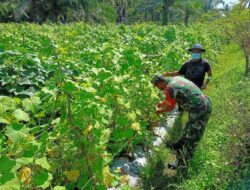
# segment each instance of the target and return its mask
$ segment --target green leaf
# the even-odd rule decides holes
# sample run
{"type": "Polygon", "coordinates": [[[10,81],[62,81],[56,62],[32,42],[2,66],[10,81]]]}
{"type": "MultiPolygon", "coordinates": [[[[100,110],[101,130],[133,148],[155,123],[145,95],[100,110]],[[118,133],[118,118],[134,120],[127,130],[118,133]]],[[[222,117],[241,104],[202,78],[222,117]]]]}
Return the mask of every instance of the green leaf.
{"type": "Polygon", "coordinates": [[[19,86],[20,85],[31,85],[32,84],[30,80],[28,78],[24,78],[18,81],[19,86]]]}
{"type": "Polygon", "coordinates": [[[20,190],[20,183],[18,179],[16,178],[11,178],[13,179],[9,180],[5,183],[1,185],[0,186],[0,190],[20,190]]]}
{"type": "Polygon", "coordinates": [[[54,125],[56,124],[59,124],[60,122],[60,118],[57,118],[55,119],[50,123],[54,125]]]}
{"type": "Polygon", "coordinates": [[[90,93],[95,94],[97,92],[95,88],[91,87],[88,87],[84,88],[85,91],[90,93]]]}
{"type": "Polygon", "coordinates": [[[3,184],[12,179],[16,177],[15,176],[11,171],[14,167],[16,164],[16,162],[15,161],[10,159],[6,156],[1,156],[0,161],[1,165],[0,170],[0,184],[3,184]]]}
{"type": "Polygon", "coordinates": [[[41,105],[41,101],[39,97],[33,96],[34,97],[24,99],[22,102],[23,106],[24,107],[26,111],[32,111],[34,113],[37,109],[39,105],[40,103],[41,105]]]}
{"type": "Polygon", "coordinates": [[[14,123],[11,125],[13,129],[18,131],[24,127],[24,125],[16,123],[14,123]]]}
{"type": "Polygon", "coordinates": [[[29,129],[27,127],[20,125],[14,125],[10,126],[7,126],[7,128],[5,134],[5,135],[9,137],[10,140],[14,143],[21,143],[26,139],[29,134],[29,129]],[[20,127],[22,128],[17,128],[16,126],[20,127]]]}
{"type": "Polygon", "coordinates": [[[126,107],[124,108],[130,109],[131,108],[131,104],[129,102],[124,105],[126,107]]]}
{"type": "Polygon", "coordinates": [[[36,91],[34,87],[29,87],[28,89],[24,89],[24,87],[23,86],[19,86],[15,89],[13,90],[15,91],[13,91],[15,95],[21,95],[30,96],[31,97],[32,95],[33,97],[36,91]]]}
{"type": "Polygon", "coordinates": [[[56,186],[55,185],[54,190],[65,190],[67,189],[63,186],[56,186]]]}
{"type": "Polygon", "coordinates": [[[18,165],[14,168],[19,169],[23,166],[29,164],[33,162],[34,158],[20,157],[22,158],[17,158],[16,161],[16,165],[18,165]]]}
{"type": "Polygon", "coordinates": [[[111,133],[110,129],[104,129],[103,131],[102,129],[100,140],[100,144],[106,144],[108,141],[111,133]]]}
{"type": "Polygon", "coordinates": [[[4,184],[8,181],[9,181],[14,178],[15,178],[15,177],[14,173],[13,173],[9,171],[5,172],[0,172],[0,184],[4,184]]]}
{"type": "Polygon", "coordinates": [[[9,171],[14,167],[16,163],[15,161],[10,159],[6,156],[1,156],[0,159],[1,166],[0,168],[0,172],[4,172],[9,171]]]}
{"type": "Polygon", "coordinates": [[[34,157],[37,150],[38,150],[38,146],[37,146],[32,143],[27,144],[25,145],[24,150],[23,156],[29,158],[30,158],[34,157]]]}
{"type": "Polygon", "coordinates": [[[114,79],[113,80],[117,83],[122,83],[123,81],[123,77],[121,76],[114,76],[114,79]]]}
{"type": "Polygon", "coordinates": [[[118,99],[117,97],[117,104],[121,105],[125,105],[125,100],[123,98],[119,97],[118,99]]]}
{"type": "Polygon", "coordinates": [[[18,102],[17,100],[9,97],[4,96],[0,96],[0,114],[2,114],[9,110],[15,110],[18,102]]]}
{"type": "Polygon", "coordinates": [[[140,110],[138,109],[137,108],[136,113],[137,115],[141,116],[142,114],[140,110]]]}
{"type": "Polygon", "coordinates": [[[134,111],[129,113],[128,112],[127,116],[129,120],[134,121],[135,121],[137,117],[135,112],[134,111]]]}
{"type": "Polygon", "coordinates": [[[6,141],[6,137],[7,138],[3,133],[3,132],[0,131],[0,151],[2,149],[6,141]]]}
{"type": "Polygon", "coordinates": [[[50,180],[52,180],[52,175],[46,171],[44,171],[44,170],[34,175],[33,180],[33,181],[37,186],[42,188],[44,189],[48,188],[50,184],[50,180]]]}
{"type": "Polygon", "coordinates": [[[78,181],[77,187],[80,189],[84,189],[82,188],[85,187],[85,189],[94,189],[92,184],[91,181],[89,183],[89,178],[86,176],[82,176],[78,181]]]}
{"type": "Polygon", "coordinates": [[[20,109],[16,109],[18,110],[15,110],[14,115],[17,120],[22,121],[28,121],[26,122],[30,121],[29,115],[27,113],[20,109]]]}
{"type": "Polygon", "coordinates": [[[48,162],[47,158],[46,157],[42,157],[42,158],[36,160],[35,163],[45,169],[49,170],[51,166],[50,165],[48,162]]]}
{"type": "Polygon", "coordinates": [[[42,92],[46,93],[44,94],[49,94],[53,96],[55,98],[56,98],[56,94],[57,94],[56,90],[50,90],[49,88],[45,87],[43,89],[42,87],[42,92]]]}
{"type": "Polygon", "coordinates": [[[6,124],[10,124],[10,122],[6,119],[0,117],[0,123],[6,124]]]}
{"type": "Polygon", "coordinates": [[[66,81],[63,87],[63,90],[66,92],[71,92],[75,90],[76,89],[75,85],[73,81],[67,80],[69,81],[66,81]]]}
{"type": "Polygon", "coordinates": [[[130,138],[134,135],[134,131],[131,129],[121,130],[117,129],[113,132],[113,136],[114,140],[121,140],[123,138],[130,138]]]}
{"type": "Polygon", "coordinates": [[[94,74],[95,72],[95,75],[98,75],[99,71],[97,68],[92,68],[91,70],[94,74]]]}
{"type": "Polygon", "coordinates": [[[102,173],[101,175],[103,164],[102,166],[103,161],[100,157],[96,157],[93,163],[93,171],[95,175],[96,173],[97,178],[102,176],[102,173]]]}

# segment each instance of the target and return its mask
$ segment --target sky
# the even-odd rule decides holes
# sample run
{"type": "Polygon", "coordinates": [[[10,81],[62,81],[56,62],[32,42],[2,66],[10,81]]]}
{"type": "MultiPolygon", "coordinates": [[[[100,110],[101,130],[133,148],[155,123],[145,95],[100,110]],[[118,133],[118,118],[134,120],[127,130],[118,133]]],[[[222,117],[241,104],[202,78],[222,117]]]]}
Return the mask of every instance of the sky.
{"type": "Polygon", "coordinates": [[[224,0],[225,3],[229,3],[229,4],[233,3],[237,3],[239,1],[237,0],[224,0]]]}
{"type": "MultiPolygon", "coordinates": [[[[225,0],[223,1],[227,4],[229,4],[229,6],[230,6],[238,2],[238,0],[225,0]]],[[[224,5],[220,4],[216,7],[219,8],[223,8],[223,6],[224,5]]]]}

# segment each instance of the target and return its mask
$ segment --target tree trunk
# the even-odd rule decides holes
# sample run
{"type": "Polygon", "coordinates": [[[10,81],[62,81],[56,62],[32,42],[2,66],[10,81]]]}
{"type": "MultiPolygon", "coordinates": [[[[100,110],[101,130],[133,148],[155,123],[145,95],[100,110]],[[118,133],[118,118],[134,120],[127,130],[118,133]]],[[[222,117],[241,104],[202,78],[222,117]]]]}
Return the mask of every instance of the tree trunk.
{"type": "Polygon", "coordinates": [[[184,20],[185,26],[188,26],[189,22],[189,9],[187,4],[186,6],[185,15],[184,20]]]}
{"type": "Polygon", "coordinates": [[[163,13],[162,17],[163,16],[162,20],[162,24],[164,25],[168,25],[169,22],[170,8],[175,1],[176,0],[164,0],[164,3],[162,11],[163,12],[162,15],[163,13]]]}
{"type": "Polygon", "coordinates": [[[246,65],[245,63],[245,75],[247,78],[250,68],[249,67],[250,65],[249,56],[247,53],[245,56],[246,65]]]}
{"type": "Polygon", "coordinates": [[[122,21],[122,10],[123,8],[121,3],[115,2],[115,4],[117,15],[116,21],[117,23],[121,23],[122,21]]]}
{"type": "Polygon", "coordinates": [[[163,9],[163,13],[162,24],[164,25],[168,25],[169,21],[169,7],[164,7],[163,9]]]}

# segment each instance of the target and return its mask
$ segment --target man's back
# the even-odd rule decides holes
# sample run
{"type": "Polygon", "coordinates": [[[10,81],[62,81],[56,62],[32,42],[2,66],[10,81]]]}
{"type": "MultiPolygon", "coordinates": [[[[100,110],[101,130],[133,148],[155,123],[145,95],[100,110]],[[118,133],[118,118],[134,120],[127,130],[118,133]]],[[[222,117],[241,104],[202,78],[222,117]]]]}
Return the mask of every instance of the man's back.
{"type": "Polygon", "coordinates": [[[168,89],[169,88],[172,98],[176,99],[177,102],[179,106],[183,108],[184,110],[191,111],[191,110],[196,108],[203,104],[206,97],[198,87],[192,82],[182,77],[174,77],[166,79],[168,89]]]}
{"type": "Polygon", "coordinates": [[[201,88],[204,82],[206,71],[207,73],[210,69],[211,71],[210,63],[209,65],[208,61],[202,58],[202,59],[196,61],[190,60],[185,63],[180,69],[178,72],[183,75],[188,79],[198,86],[200,88],[201,88]]]}

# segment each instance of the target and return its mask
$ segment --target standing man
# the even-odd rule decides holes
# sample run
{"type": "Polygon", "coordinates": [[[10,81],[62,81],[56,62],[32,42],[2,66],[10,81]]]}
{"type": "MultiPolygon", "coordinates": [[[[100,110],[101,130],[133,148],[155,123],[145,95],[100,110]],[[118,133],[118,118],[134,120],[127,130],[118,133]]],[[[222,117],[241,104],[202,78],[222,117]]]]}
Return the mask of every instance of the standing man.
{"type": "MultiPolygon", "coordinates": [[[[186,124],[181,137],[177,143],[171,143],[167,146],[177,151],[177,160],[185,162],[192,157],[194,151],[198,143],[201,139],[204,133],[206,125],[209,119],[212,109],[211,100],[206,96],[203,93],[194,83],[182,77],[172,77],[166,78],[163,76],[155,76],[152,80],[152,84],[159,89],[164,92],[167,90],[169,93],[171,100],[174,99],[183,110],[188,112],[189,116],[189,120],[186,124]]],[[[159,114],[170,111],[174,108],[174,101],[170,101],[170,106],[166,105],[158,106],[156,113],[159,114]]],[[[168,166],[176,170],[178,162],[170,164],[168,166]]]]}
{"type": "Polygon", "coordinates": [[[211,81],[212,77],[212,70],[210,65],[207,60],[203,59],[202,57],[202,53],[205,53],[206,51],[200,44],[196,44],[190,49],[187,50],[192,53],[192,57],[193,58],[183,64],[179,71],[169,72],[165,73],[164,76],[167,77],[171,77],[184,75],[185,77],[186,78],[191,81],[195,84],[201,89],[203,90],[206,89],[207,86],[210,81],[211,81]],[[206,72],[208,75],[207,79],[204,83],[206,72]]]}

